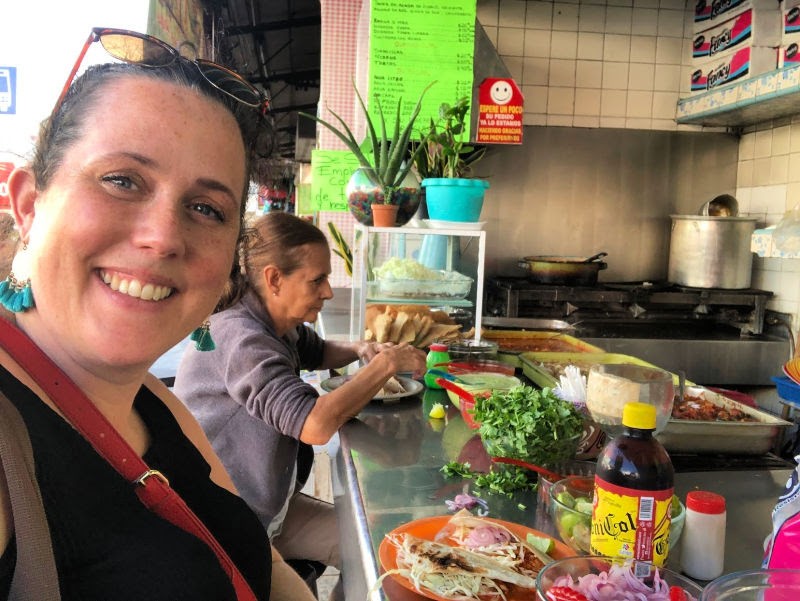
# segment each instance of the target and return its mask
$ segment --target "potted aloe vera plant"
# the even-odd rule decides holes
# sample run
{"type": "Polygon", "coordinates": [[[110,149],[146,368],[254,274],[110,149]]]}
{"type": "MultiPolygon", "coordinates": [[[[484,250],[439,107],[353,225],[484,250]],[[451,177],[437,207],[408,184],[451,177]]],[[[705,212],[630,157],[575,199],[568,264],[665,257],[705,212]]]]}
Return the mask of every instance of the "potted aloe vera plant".
{"type": "Polygon", "coordinates": [[[465,222],[478,221],[482,207],[485,191],[489,186],[487,180],[472,178],[472,166],[485,155],[486,147],[476,147],[464,139],[466,134],[466,116],[469,110],[469,100],[463,96],[455,104],[441,103],[437,120],[431,118],[429,125],[420,131],[419,139],[413,143],[410,151],[416,171],[422,179],[429,217],[433,220],[465,222]]]}
{"type": "Polygon", "coordinates": [[[360,93],[355,89],[358,100],[366,120],[367,139],[361,144],[356,140],[351,129],[339,115],[330,111],[341,127],[335,125],[317,116],[300,112],[302,116],[314,120],[334,133],[358,159],[360,166],[349,180],[345,191],[350,212],[362,224],[373,225],[373,207],[384,205],[395,207],[397,212],[393,222],[386,224],[401,226],[408,222],[417,210],[420,202],[420,186],[412,171],[413,155],[409,152],[414,123],[420,112],[423,98],[432,82],[422,92],[405,125],[401,128],[401,117],[402,99],[398,100],[392,135],[388,136],[386,121],[380,101],[375,99],[377,111],[377,127],[360,93]]]}

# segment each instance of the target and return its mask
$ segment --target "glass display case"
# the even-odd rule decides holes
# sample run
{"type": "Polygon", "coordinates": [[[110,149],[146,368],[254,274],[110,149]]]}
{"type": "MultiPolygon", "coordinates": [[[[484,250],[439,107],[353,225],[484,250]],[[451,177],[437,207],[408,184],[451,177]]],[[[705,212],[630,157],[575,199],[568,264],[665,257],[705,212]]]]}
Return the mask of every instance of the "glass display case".
{"type": "Polygon", "coordinates": [[[486,233],[482,230],[469,228],[478,224],[465,223],[464,229],[401,227],[375,227],[356,224],[352,246],[353,260],[353,276],[351,304],[350,340],[364,339],[366,324],[366,309],[368,304],[422,305],[447,312],[455,322],[461,324],[463,333],[474,327],[475,341],[480,338],[483,297],[486,233]]]}

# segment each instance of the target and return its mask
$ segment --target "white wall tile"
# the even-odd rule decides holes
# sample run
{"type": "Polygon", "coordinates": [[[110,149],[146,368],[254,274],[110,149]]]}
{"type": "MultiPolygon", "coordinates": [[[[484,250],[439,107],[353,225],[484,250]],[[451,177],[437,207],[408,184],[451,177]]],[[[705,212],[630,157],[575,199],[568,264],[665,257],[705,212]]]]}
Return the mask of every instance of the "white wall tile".
{"type": "Polygon", "coordinates": [[[668,36],[683,39],[684,33],[684,18],[685,14],[683,8],[679,10],[659,10],[658,21],[658,36],[668,36]]]}
{"type": "Polygon", "coordinates": [[[603,62],[603,72],[602,87],[605,89],[610,89],[623,90],[627,89],[628,79],[629,64],[625,62],[603,62]]]}
{"type": "Polygon", "coordinates": [[[552,20],[553,6],[552,2],[532,1],[526,3],[526,17],[525,26],[529,29],[541,29],[549,31],[552,29],[552,20]]]}
{"type": "Polygon", "coordinates": [[[626,116],[630,118],[648,118],[652,117],[653,91],[643,91],[629,90],[627,97],[627,109],[626,116]]]}
{"type": "Polygon", "coordinates": [[[682,47],[683,38],[658,37],[656,44],[656,62],[660,65],[679,65],[683,64],[682,47]]]}
{"type": "Polygon", "coordinates": [[[790,128],[789,124],[773,128],[772,143],[772,154],[777,155],[788,154],[790,151],[790,128]]]}
{"type": "Polygon", "coordinates": [[[547,105],[548,87],[546,86],[524,85],[521,89],[524,96],[524,111],[527,113],[546,113],[547,105]]]}
{"type": "Polygon", "coordinates": [[[551,35],[550,30],[537,30],[529,29],[525,31],[524,48],[524,57],[550,57],[551,35]]]}
{"type": "Polygon", "coordinates": [[[573,127],[596,128],[600,127],[600,118],[596,116],[581,116],[576,114],[573,120],[573,127]]]}
{"type": "Polygon", "coordinates": [[[789,160],[787,180],[789,183],[800,182],[800,152],[794,152],[789,155],[789,160]]]}
{"type": "Polygon", "coordinates": [[[572,127],[574,120],[573,115],[562,115],[548,114],[547,116],[546,125],[554,127],[572,127]]]}
{"type": "Polygon", "coordinates": [[[549,87],[547,111],[548,115],[574,115],[575,90],[574,87],[553,87],[549,87]]]}
{"type": "Polygon", "coordinates": [[[605,26],[606,10],[604,6],[598,6],[581,4],[579,11],[578,32],[596,32],[601,33],[605,32],[605,26]]]}
{"type": "Polygon", "coordinates": [[[648,35],[655,36],[658,32],[658,10],[640,7],[640,3],[633,7],[632,16],[632,23],[631,32],[635,35],[648,35]]]}
{"type": "Polygon", "coordinates": [[[524,28],[526,25],[525,15],[526,3],[521,0],[500,0],[499,7],[499,25],[502,27],[511,27],[524,28]]]}
{"type": "Polygon", "coordinates": [[[754,158],[755,154],[755,132],[744,133],[740,138],[739,149],[739,159],[740,161],[754,158]]]}
{"type": "Polygon", "coordinates": [[[577,32],[553,31],[551,38],[551,57],[556,58],[564,58],[573,59],[577,57],[578,36],[577,32]]]}
{"type": "Polygon", "coordinates": [[[656,37],[650,36],[635,35],[631,37],[631,51],[630,58],[631,62],[644,63],[655,63],[656,47],[656,37]]]}
{"type": "Polygon", "coordinates": [[[676,112],[676,108],[679,97],[678,92],[654,92],[653,97],[653,118],[656,119],[670,120],[674,122],[676,112]]]}
{"type": "Polygon", "coordinates": [[[605,32],[613,34],[631,34],[632,9],[629,7],[608,6],[606,10],[606,27],[605,32]]]}
{"type": "Polygon", "coordinates": [[[575,92],[575,114],[582,116],[600,116],[600,95],[596,89],[584,89],[578,88],[575,92]]]}
{"type": "Polygon", "coordinates": [[[654,77],[655,69],[653,64],[644,64],[632,63],[629,67],[628,89],[633,90],[643,90],[652,91],[654,88],[654,77]]]}
{"type": "Polygon", "coordinates": [[[576,61],[572,60],[554,59],[550,59],[550,65],[548,85],[559,87],[570,87],[574,88],[576,84],[576,61]]]}
{"type": "MultiPolygon", "coordinates": [[[[789,155],[784,154],[782,155],[774,155],[771,157],[770,172],[770,176],[769,180],[770,184],[785,184],[787,180],[788,174],[789,155]]],[[[785,204],[785,192],[780,201],[780,211],[783,211],[785,204]]],[[[774,212],[772,205],[770,208],[770,212],[774,212]]]]}
{"type": "Polygon", "coordinates": [[[578,36],[578,45],[577,58],[600,61],[603,59],[604,34],[600,33],[593,33],[581,32],[578,36]]]}
{"type": "MultiPolygon", "coordinates": [[[[602,62],[598,61],[594,61],[578,60],[576,64],[576,74],[575,83],[578,88],[600,88],[602,83],[602,62]]],[[[677,93],[676,96],[676,102],[673,108],[677,103],[677,93]]]]}
{"type": "Polygon", "coordinates": [[[504,56],[523,56],[524,50],[525,30],[522,28],[514,28],[501,26],[499,30],[499,38],[497,48],[499,53],[504,56]]]}
{"type": "Polygon", "coordinates": [[[549,78],[549,59],[545,58],[525,58],[523,61],[523,81],[525,85],[547,85],[549,78]]]}
{"type": "Polygon", "coordinates": [[[604,40],[603,59],[606,61],[630,61],[631,37],[628,35],[606,34],[604,40]]]}
{"type": "Polygon", "coordinates": [[[756,159],[770,156],[772,152],[772,129],[768,130],[756,131],[754,143],[754,153],[753,155],[756,159]]]}
{"type": "MultiPolygon", "coordinates": [[[[601,117],[625,117],[626,111],[627,92],[623,90],[608,90],[604,89],[601,93],[601,117]]],[[[624,128],[624,118],[621,122],[624,128]]]]}
{"type": "Polygon", "coordinates": [[[658,91],[671,91],[680,90],[681,74],[681,67],[676,65],[666,65],[656,64],[655,68],[654,89],[658,91]]]}
{"type": "Polygon", "coordinates": [[[493,26],[498,24],[498,20],[499,4],[498,0],[479,0],[477,3],[477,8],[476,13],[478,21],[486,28],[488,26],[493,26]]]}
{"type": "Polygon", "coordinates": [[[555,2],[553,6],[553,11],[552,26],[553,30],[566,31],[577,31],[578,19],[578,6],[575,4],[570,4],[562,2],[555,2]]]}

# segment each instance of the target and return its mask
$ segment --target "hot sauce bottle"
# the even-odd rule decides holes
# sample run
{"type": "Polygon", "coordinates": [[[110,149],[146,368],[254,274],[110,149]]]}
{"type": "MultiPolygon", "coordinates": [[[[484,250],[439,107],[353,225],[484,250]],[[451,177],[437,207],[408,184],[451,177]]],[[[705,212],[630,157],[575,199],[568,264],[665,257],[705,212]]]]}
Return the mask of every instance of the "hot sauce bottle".
{"type": "Polygon", "coordinates": [[[592,518],[591,547],[592,553],[605,556],[630,558],[647,561],[662,567],[668,556],[672,498],[674,489],[674,470],[666,450],[653,436],[656,425],[656,408],[646,403],[634,402],[625,404],[623,411],[623,433],[610,441],[602,450],[597,460],[592,518]]]}

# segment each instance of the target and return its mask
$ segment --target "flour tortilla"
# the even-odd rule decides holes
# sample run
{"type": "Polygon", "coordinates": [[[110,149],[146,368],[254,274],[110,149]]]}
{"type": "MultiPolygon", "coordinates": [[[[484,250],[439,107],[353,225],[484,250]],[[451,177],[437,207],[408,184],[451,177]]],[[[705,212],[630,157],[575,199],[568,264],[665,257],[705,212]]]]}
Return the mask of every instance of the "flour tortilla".
{"type": "Polygon", "coordinates": [[[494,580],[498,580],[535,590],[536,580],[500,565],[494,561],[476,553],[471,552],[461,548],[419,538],[405,532],[405,539],[402,552],[411,554],[418,560],[427,564],[430,572],[449,573],[464,572],[481,576],[494,580]]]}

